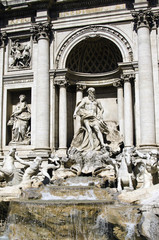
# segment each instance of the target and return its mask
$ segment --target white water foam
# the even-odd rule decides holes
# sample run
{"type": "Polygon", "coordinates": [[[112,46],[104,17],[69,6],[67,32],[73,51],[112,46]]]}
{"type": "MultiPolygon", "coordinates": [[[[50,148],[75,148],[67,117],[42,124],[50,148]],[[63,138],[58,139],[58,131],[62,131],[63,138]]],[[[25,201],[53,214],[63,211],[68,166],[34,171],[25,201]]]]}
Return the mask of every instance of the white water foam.
{"type": "MultiPolygon", "coordinates": [[[[93,181],[83,182],[78,182],[80,181],[76,182],[74,181],[73,183],[71,180],[67,180],[67,182],[63,185],[72,186],[89,186],[92,182],[93,181]]],[[[99,184],[99,181],[95,181],[97,182],[94,182],[94,184],[99,184]]]]}
{"type": "Polygon", "coordinates": [[[135,226],[136,224],[129,222],[131,223],[127,223],[127,228],[126,226],[127,234],[125,238],[125,240],[133,240],[134,238],[133,239],[135,232],[135,226]]]}
{"type": "Polygon", "coordinates": [[[97,198],[94,193],[93,190],[87,190],[87,191],[84,195],[72,196],[74,195],[65,196],[59,197],[61,196],[56,196],[49,193],[51,192],[41,192],[42,196],[41,200],[97,200],[97,198]]]}
{"type": "Polygon", "coordinates": [[[9,240],[9,238],[5,235],[1,236],[0,235],[0,240],[9,240]]]}
{"type": "Polygon", "coordinates": [[[159,204],[159,192],[155,191],[157,192],[152,193],[151,197],[141,200],[141,204],[149,205],[158,204],[159,204]]]}

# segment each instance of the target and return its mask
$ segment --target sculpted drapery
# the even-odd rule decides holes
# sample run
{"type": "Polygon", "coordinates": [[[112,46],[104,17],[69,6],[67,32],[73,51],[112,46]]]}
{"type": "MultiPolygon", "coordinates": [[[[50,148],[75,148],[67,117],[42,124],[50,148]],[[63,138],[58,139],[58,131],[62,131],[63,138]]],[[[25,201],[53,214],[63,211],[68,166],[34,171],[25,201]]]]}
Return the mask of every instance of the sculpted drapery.
{"type": "Polygon", "coordinates": [[[12,126],[12,139],[10,143],[15,143],[30,144],[30,127],[31,111],[28,105],[25,100],[26,98],[26,96],[24,95],[20,95],[19,97],[20,101],[17,104],[11,116],[9,122],[8,120],[8,125],[12,126]]]}

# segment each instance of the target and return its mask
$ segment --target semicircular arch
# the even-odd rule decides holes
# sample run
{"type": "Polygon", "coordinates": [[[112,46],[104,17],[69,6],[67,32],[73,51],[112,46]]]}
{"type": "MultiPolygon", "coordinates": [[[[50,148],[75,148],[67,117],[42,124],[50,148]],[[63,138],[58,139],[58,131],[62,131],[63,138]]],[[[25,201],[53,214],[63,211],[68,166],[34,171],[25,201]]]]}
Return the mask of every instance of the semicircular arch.
{"type": "Polygon", "coordinates": [[[66,68],[66,64],[67,58],[72,49],[80,42],[88,38],[99,37],[105,38],[113,42],[119,49],[121,53],[123,60],[123,62],[129,62],[133,60],[133,53],[131,45],[127,38],[120,30],[115,28],[116,27],[108,26],[101,26],[97,25],[99,26],[91,26],[80,29],[77,30],[69,35],[61,44],[58,51],[56,58],[56,64],[58,69],[62,69],[66,68]]]}

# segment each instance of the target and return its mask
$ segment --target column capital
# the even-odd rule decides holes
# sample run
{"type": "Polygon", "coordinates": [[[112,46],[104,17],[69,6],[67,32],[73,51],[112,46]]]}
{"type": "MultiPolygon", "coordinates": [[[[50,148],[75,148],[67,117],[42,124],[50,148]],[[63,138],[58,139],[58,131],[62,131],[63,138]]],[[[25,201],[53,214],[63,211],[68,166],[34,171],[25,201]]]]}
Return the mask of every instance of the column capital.
{"type": "Polygon", "coordinates": [[[126,73],[121,75],[121,79],[124,83],[127,82],[131,82],[135,79],[135,75],[132,73],[126,73]]]}
{"type": "Polygon", "coordinates": [[[59,76],[55,78],[54,81],[54,85],[56,85],[62,87],[66,87],[68,83],[65,77],[66,76],[59,76]]]}
{"type": "Polygon", "coordinates": [[[76,86],[76,90],[78,91],[82,91],[87,88],[86,87],[86,86],[81,84],[77,84],[76,86]]]}
{"type": "Polygon", "coordinates": [[[113,83],[113,86],[117,88],[122,87],[123,87],[123,79],[121,79],[118,81],[113,83]]]}
{"type": "Polygon", "coordinates": [[[155,13],[154,16],[154,20],[156,24],[157,28],[159,25],[159,13],[155,13]]]}
{"type": "Polygon", "coordinates": [[[39,23],[37,24],[33,24],[30,30],[33,36],[34,41],[39,41],[37,40],[44,39],[48,40],[50,39],[51,31],[51,26],[50,22],[46,21],[48,22],[39,23]]]}
{"type": "Polygon", "coordinates": [[[64,86],[68,85],[67,76],[67,69],[58,69],[54,74],[54,85],[63,86],[64,86]]]}
{"type": "Polygon", "coordinates": [[[7,34],[4,30],[3,32],[0,32],[0,46],[1,48],[5,47],[5,46],[7,42],[7,34]]]}
{"type": "Polygon", "coordinates": [[[152,9],[147,9],[145,10],[141,10],[132,12],[133,19],[134,25],[134,29],[137,30],[139,29],[137,28],[144,27],[148,27],[150,29],[154,26],[155,20],[155,14],[150,10],[152,9]]]}

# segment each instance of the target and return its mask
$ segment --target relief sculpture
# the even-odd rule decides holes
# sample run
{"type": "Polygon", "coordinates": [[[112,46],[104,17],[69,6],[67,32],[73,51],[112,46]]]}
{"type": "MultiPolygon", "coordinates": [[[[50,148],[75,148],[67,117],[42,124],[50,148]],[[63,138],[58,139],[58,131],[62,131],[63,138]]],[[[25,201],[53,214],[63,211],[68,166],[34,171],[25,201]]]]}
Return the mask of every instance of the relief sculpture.
{"type": "Polygon", "coordinates": [[[17,68],[19,69],[28,68],[30,67],[31,57],[31,50],[29,44],[20,43],[19,40],[14,41],[16,42],[12,42],[10,53],[9,60],[9,68],[17,68]]]}

